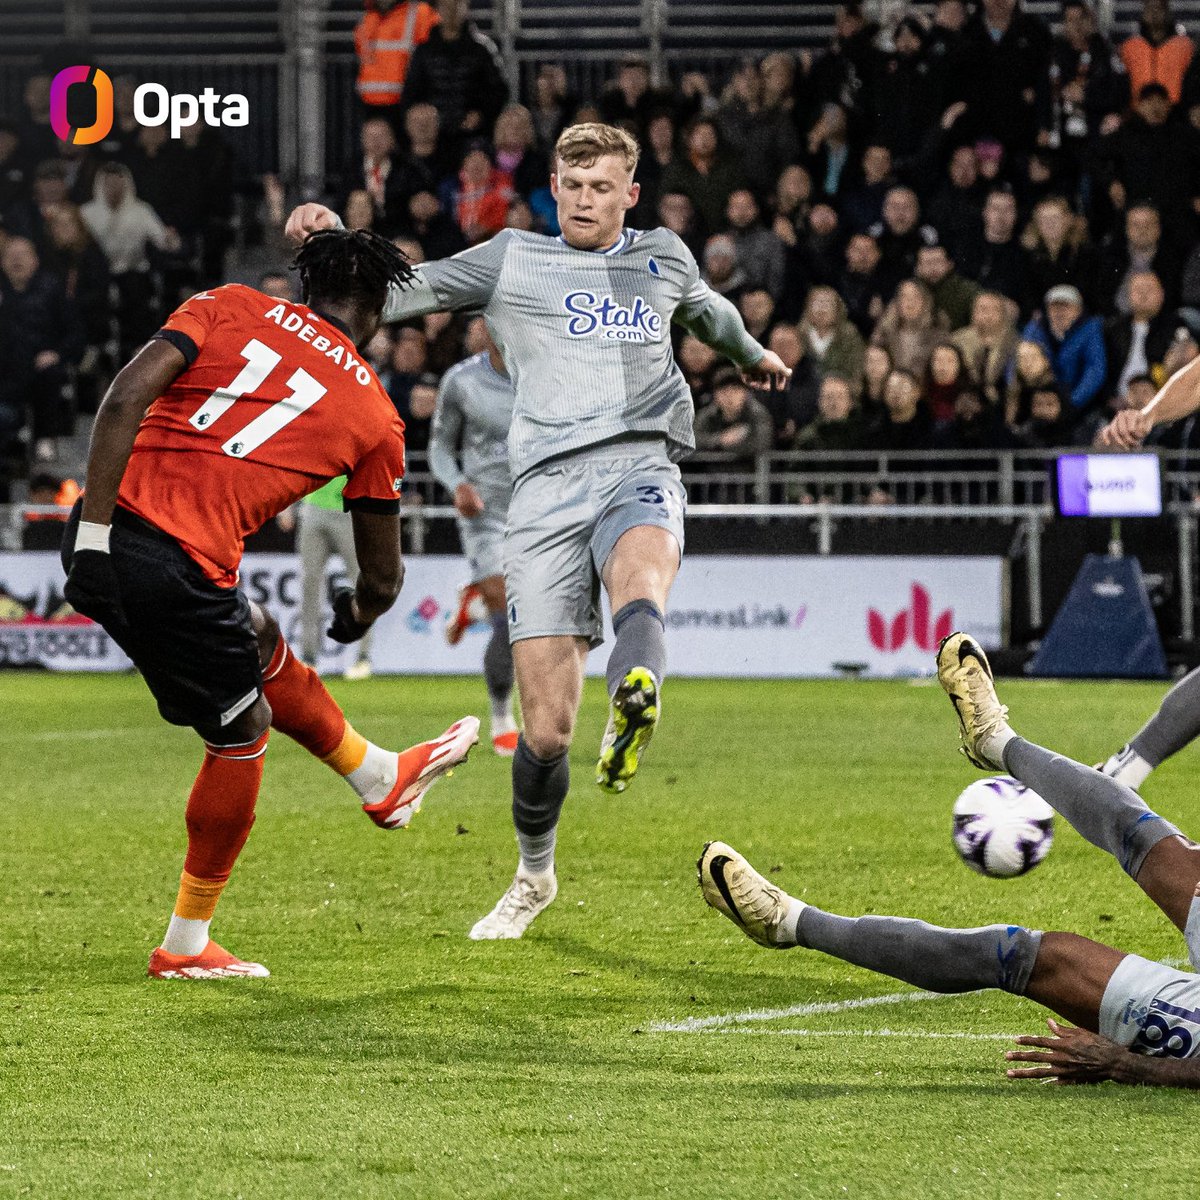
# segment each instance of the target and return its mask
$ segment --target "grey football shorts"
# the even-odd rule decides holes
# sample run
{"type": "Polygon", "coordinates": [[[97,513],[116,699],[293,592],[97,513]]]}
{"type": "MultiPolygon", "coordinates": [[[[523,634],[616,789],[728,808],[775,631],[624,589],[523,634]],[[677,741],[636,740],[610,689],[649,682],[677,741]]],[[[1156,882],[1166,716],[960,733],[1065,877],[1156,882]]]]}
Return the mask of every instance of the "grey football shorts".
{"type": "Polygon", "coordinates": [[[686,496],[679,472],[660,443],[623,442],[585,450],[530,470],[516,482],[509,511],[504,551],[510,637],[513,642],[534,637],[567,635],[584,638],[594,647],[603,642],[600,588],[602,570],[618,539],[631,528],[650,525],[669,530],[683,555],[686,496]]]}
{"type": "Polygon", "coordinates": [[[473,518],[458,518],[457,522],[462,550],[470,569],[469,583],[477,583],[487,578],[504,575],[504,553],[503,549],[508,505],[508,493],[501,494],[481,493],[485,504],[484,512],[473,518]]]}
{"type": "Polygon", "coordinates": [[[1099,1033],[1137,1053],[1182,1058],[1200,1057],[1200,977],[1130,954],[1121,961],[1107,984],[1100,1008],[1099,1033]]]}

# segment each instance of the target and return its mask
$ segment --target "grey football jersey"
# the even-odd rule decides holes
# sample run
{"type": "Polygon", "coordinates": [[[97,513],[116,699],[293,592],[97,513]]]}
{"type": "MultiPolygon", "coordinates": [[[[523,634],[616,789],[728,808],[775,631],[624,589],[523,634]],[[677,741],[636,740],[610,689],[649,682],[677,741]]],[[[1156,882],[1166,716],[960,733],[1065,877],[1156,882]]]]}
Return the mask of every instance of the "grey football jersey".
{"type": "Polygon", "coordinates": [[[383,319],[393,321],[441,310],[482,309],[517,391],[508,447],[514,479],[546,459],[632,434],[662,434],[675,460],[694,448],[691,394],[672,354],[668,325],[673,319],[739,365],[752,365],[763,356],[763,348],[747,333],[735,308],[701,281],[695,259],[678,236],[662,228],[644,232],[625,230],[617,244],[606,251],[579,250],[554,237],[507,228],[489,241],[448,258],[420,265],[409,288],[392,287],[383,319]]]}
{"type": "Polygon", "coordinates": [[[510,493],[511,489],[507,442],[513,412],[514,388],[511,380],[493,369],[485,351],[456,364],[443,376],[432,421],[429,449],[430,466],[435,477],[451,494],[462,481],[471,483],[487,496],[510,493]]]}

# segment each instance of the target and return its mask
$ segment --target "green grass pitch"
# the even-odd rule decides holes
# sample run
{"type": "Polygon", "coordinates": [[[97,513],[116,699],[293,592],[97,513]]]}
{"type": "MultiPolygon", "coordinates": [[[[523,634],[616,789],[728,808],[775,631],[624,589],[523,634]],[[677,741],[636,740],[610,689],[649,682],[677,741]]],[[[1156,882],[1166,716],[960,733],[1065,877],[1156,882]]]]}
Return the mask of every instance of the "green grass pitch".
{"type": "MultiPolygon", "coordinates": [[[[1004,1080],[1000,1035],[1041,1030],[1042,1010],[1001,993],[793,1015],[693,1032],[656,1032],[655,1024],[913,991],[813,953],[762,951],[701,903],[693,864],[706,838],[729,839],[785,887],[838,912],[894,912],[962,926],[1002,920],[1076,931],[1155,958],[1183,956],[1182,940],[1111,862],[1062,825],[1048,861],[1024,879],[990,882],[962,868],[949,845],[950,804],[975,773],[957,753],[952,711],[937,687],[890,683],[671,681],[663,724],[638,782],[622,798],[602,795],[590,781],[605,708],[600,684],[589,683],[572,760],[574,783],[559,836],[559,899],[521,942],[472,944],[464,934],[507,885],[514,865],[507,766],[484,749],[432,794],[411,830],[387,834],[368,824],[346,786],[282,736],[271,741],[257,825],[220,907],[213,931],[231,950],[269,965],[270,981],[186,984],[147,981],[144,961],[165,927],[183,855],[183,804],[200,756],[195,735],[163,725],[137,678],[0,675],[0,1196],[721,1197],[1194,1197],[1196,1100],[1186,1093],[1047,1087],[1004,1080]]],[[[1008,682],[1000,686],[1019,730],[1089,762],[1108,754],[1155,708],[1161,686],[1008,682]]],[[[360,730],[383,744],[409,744],[486,705],[479,681],[420,678],[331,685],[360,730]]],[[[1148,783],[1147,796],[1163,815],[1200,832],[1196,753],[1185,751],[1148,783]]]]}

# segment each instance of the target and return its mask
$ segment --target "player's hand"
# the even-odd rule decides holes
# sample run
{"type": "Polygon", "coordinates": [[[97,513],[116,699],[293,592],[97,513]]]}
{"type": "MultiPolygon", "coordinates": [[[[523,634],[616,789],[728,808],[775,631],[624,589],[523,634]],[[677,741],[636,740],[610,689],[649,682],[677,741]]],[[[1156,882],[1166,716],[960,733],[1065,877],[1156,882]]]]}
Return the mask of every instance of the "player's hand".
{"type": "Polygon", "coordinates": [[[372,623],[363,621],[358,617],[354,600],[354,589],[349,587],[337,589],[333,598],[333,620],[327,631],[328,636],[339,643],[347,644],[360,640],[369,630],[372,623]]]}
{"type": "Polygon", "coordinates": [[[1100,445],[1124,449],[1133,449],[1140,445],[1154,426],[1150,416],[1137,409],[1125,409],[1116,414],[1112,421],[1099,432],[1097,440],[1100,445]]]}
{"type": "Polygon", "coordinates": [[[338,219],[336,214],[326,206],[316,203],[305,203],[294,209],[288,218],[285,227],[285,236],[292,241],[300,244],[312,233],[338,227],[338,219]]]}
{"type": "Polygon", "coordinates": [[[1098,1083],[1112,1078],[1114,1068],[1122,1055],[1129,1053],[1125,1048],[1098,1034],[1076,1027],[1061,1025],[1052,1017],[1046,1022],[1053,1036],[1021,1036],[1016,1039],[1018,1046],[1039,1048],[1008,1051],[1005,1056],[1006,1060],[1039,1064],[1031,1067],[1007,1069],[1007,1078],[1043,1080],[1065,1085],[1098,1083]]]}
{"type": "Polygon", "coordinates": [[[101,550],[77,549],[73,553],[64,591],[65,598],[77,612],[95,621],[110,630],[115,626],[123,626],[127,623],[120,596],[119,584],[110,554],[101,550]]]}
{"type": "Polygon", "coordinates": [[[485,508],[485,504],[478,490],[471,483],[463,482],[457,486],[454,496],[454,507],[463,518],[472,518],[481,514],[485,508]]]}
{"type": "Polygon", "coordinates": [[[776,353],[767,350],[758,362],[741,370],[741,378],[752,387],[762,390],[786,387],[793,371],[785,365],[776,353]]]}

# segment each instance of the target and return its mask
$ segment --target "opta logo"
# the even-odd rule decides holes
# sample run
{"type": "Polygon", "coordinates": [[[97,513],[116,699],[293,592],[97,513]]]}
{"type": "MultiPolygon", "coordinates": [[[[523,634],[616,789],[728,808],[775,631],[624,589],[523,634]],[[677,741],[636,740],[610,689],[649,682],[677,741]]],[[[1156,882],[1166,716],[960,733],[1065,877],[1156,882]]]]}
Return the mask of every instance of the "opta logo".
{"type": "MultiPolygon", "coordinates": [[[[113,87],[109,76],[102,69],[80,65],[65,68],[56,75],[51,84],[50,114],[53,131],[63,141],[79,145],[96,144],[111,132],[114,116],[113,87]],[[71,88],[79,85],[90,87],[95,95],[95,117],[89,126],[73,126],[68,112],[68,94],[71,88]]],[[[199,96],[182,93],[172,94],[160,83],[143,83],[134,92],[134,118],[140,125],[153,127],[169,124],[171,138],[178,138],[184,128],[195,125],[201,116],[207,126],[246,126],[248,122],[248,101],[244,95],[234,94],[222,97],[213,88],[205,88],[199,96]]]]}
{"type": "Polygon", "coordinates": [[[931,623],[931,605],[929,592],[922,585],[913,583],[910,608],[899,612],[889,621],[879,612],[873,608],[868,609],[867,624],[870,641],[877,650],[888,653],[898,651],[910,638],[923,651],[932,652],[940,642],[953,631],[953,610],[947,608],[931,623]]]}
{"type": "Polygon", "coordinates": [[[608,339],[632,342],[659,341],[662,335],[663,325],[662,316],[640,297],[636,297],[632,306],[621,305],[610,295],[599,297],[587,291],[576,291],[563,298],[564,309],[573,316],[566,327],[570,336],[580,338],[596,333],[608,339]]]}
{"type": "Polygon", "coordinates": [[[52,81],[50,93],[50,118],[53,131],[60,140],[77,145],[91,145],[103,140],[111,130],[114,113],[112,80],[102,69],[78,64],[59,71],[52,81]],[[95,99],[95,118],[89,126],[72,126],[68,113],[68,92],[73,85],[85,85],[92,89],[95,99]]]}

